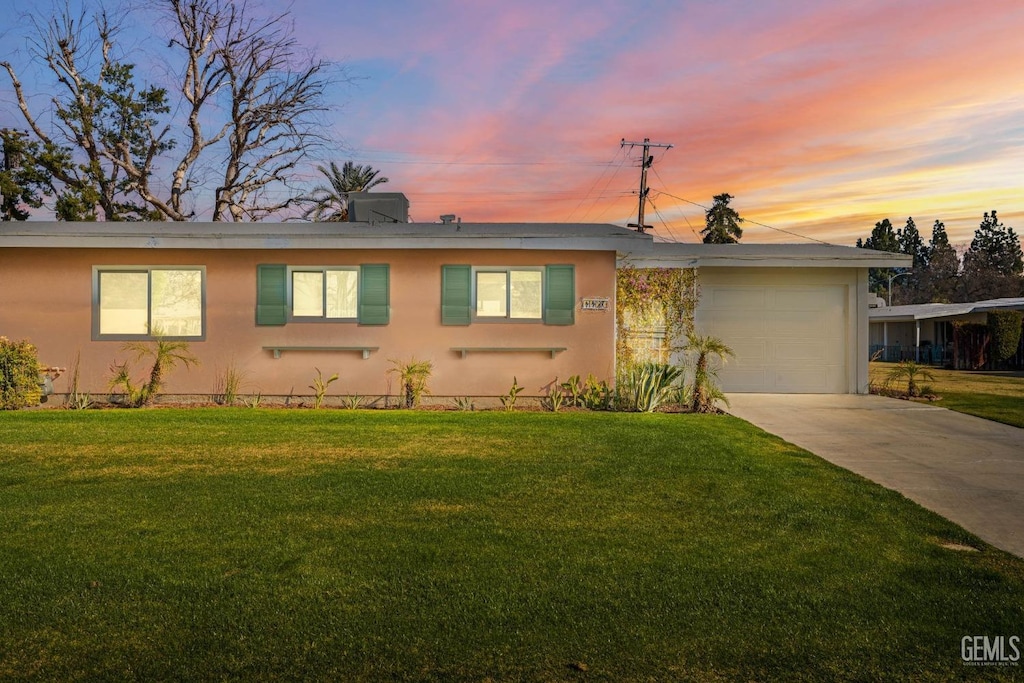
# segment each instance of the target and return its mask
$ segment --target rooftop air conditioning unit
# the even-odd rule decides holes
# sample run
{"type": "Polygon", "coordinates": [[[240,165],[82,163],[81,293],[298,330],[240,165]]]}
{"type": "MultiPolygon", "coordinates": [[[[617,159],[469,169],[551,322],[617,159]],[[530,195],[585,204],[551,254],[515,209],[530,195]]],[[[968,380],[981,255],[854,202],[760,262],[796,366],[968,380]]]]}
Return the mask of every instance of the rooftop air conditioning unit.
{"type": "Polygon", "coordinates": [[[353,222],[378,223],[409,223],[409,202],[403,193],[358,192],[348,194],[348,221],[353,222]]]}

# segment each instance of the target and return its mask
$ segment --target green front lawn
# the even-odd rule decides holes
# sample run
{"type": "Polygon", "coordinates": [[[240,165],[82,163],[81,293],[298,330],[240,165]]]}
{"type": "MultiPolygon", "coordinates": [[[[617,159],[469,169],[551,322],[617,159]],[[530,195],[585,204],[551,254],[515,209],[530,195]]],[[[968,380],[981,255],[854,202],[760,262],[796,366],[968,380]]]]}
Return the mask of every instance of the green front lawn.
{"type": "MultiPolygon", "coordinates": [[[[934,377],[934,381],[924,380],[922,384],[929,385],[934,393],[941,398],[935,405],[991,420],[1024,428],[1024,377],[1019,373],[1005,373],[978,371],[957,371],[938,368],[928,368],[934,377]]],[[[886,374],[896,365],[892,363],[871,362],[870,367],[871,384],[879,386],[884,382],[886,374]]],[[[899,389],[905,389],[905,382],[893,385],[899,389]]]]}
{"type": "Polygon", "coordinates": [[[939,680],[1020,675],[1020,667],[965,667],[959,658],[964,635],[1024,635],[1024,562],[984,545],[963,530],[902,498],[729,416],[219,409],[0,413],[0,679],[29,680],[876,680],[939,680]],[[945,542],[973,545],[982,552],[947,550],[945,542]]]}

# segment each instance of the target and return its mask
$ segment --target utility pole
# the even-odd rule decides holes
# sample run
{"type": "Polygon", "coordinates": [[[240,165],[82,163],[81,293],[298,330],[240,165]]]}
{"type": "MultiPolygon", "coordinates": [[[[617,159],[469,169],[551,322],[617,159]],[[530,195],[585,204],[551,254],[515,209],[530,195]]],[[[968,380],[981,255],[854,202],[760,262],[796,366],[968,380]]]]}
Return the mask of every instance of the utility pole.
{"type": "Polygon", "coordinates": [[[653,163],[653,156],[650,155],[650,148],[654,147],[657,148],[672,149],[673,145],[664,143],[651,143],[649,138],[644,138],[643,143],[637,142],[627,141],[622,137],[620,147],[630,146],[631,148],[640,145],[643,147],[643,154],[641,166],[641,175],[639,195],[638,220],[636,224],[630,223],[627,227],[635,227],[637,232],[644,234],[645,230],[653,227],[644,223],[645,204],[649,188],[647,185],[647,170],[653,163]]]}

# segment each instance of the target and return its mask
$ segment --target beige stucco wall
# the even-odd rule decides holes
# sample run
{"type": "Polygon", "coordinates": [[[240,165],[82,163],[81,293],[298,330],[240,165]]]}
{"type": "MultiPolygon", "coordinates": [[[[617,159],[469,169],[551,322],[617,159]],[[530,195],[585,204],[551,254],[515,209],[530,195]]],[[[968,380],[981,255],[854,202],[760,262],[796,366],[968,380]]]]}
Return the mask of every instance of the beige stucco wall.
{"type": "MultiPolygon", "coordinates": [[[[613,252],[581,251],[413,250],[127,250],[0,248],[0,334],[36,344],[42,363],[70,367],[80,352],[80,389],[99,395],[105,393],[112,363],[128,358],[119,341],[91,341],[93,267],[123,265],[150,266],[181,265],[206,266],[206,339],[190,345],[203,364],[198,369],[174,371],[166,381],[167,394],[213,394],[217,376],[232,363],[245,374],[244,393],[309,395],[316,366],[327,376],[336,372],[341,378],[330,387],[329,394],[381,395],[388,391],[389,359],[433,360],[434,372],[429,387],[438,396],[493,396],[507,392],[515,375],[527,395],[541,395],[552,379],[591,373],[605,380],[614,376],[614,303],[604,312],[578,311],[573,326],[550,326],[539,323],[488,322],[462,327],[440,325],[441,266],[448,263],[481,266],[542,266],[548,264],[575,264],[576,297],[607,297],[615,301],[615,256],[613,252]],[[361,326],[355,323],[313,322],[273,327],[255,326],[256,266],[261,263],[322,266],[385,263],[390,264],[391,318],[388,326],[361,326]],[[284,352],[279,360],[261,347],[273,345],[312,346],[380,346],[367,360],[354,352],[284,352]],[[459,347],[568,347],[554,358],[544,352],[471,354],[464,358],[450,348],[459,347]]],[[[58,394],[68,391],[67,376],[54,385],[58,394]]],[[[399,394],[397,378],[391,385],[391,394],[399,394]]]]}
{"type": "MultiPolygon", "coordinates": [[[[699,287],[718,286],[769,286],[798,287],[839,286],[845,288],[846,296],[844,341],[845,339],[846,393],[866,393],[868,389],[867,358],[868,331],[867,312],[867,268],[836,268],[820,267],[784,268],[767,267],[763,268],[703,267],[698,270],[699,287]]],[[[703,317],[699,299],[696,319],[699,326],[703,317]]]]}

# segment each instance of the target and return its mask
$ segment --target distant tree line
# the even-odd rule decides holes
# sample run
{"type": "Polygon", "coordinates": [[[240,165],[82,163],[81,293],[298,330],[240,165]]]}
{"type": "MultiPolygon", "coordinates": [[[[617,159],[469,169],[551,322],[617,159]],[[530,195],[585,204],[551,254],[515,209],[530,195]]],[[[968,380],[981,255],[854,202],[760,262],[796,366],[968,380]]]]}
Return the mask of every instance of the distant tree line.
{"type": "Polygon", "coordinates": [[[868,239],[858,239],[855,246],[910,255],[913,259],[912,269],[870,269],[869,289],[888,300],[891,292],[893,305],[921,303],[951,303],[1024,296],[1024,260],[1019,239],[1013,228],[1005,225],[998,218],[996,210],[985,213],[969,247],[961,259],[950,242],[943,222],[937,219],[933,226],[931,239],[926,245],[912,217],[908,218],[904,227],[895,230],[889,219],[877,222],[868,239]]]}

